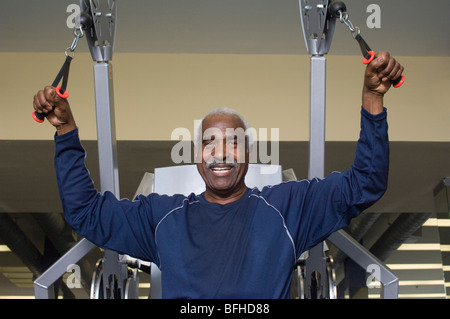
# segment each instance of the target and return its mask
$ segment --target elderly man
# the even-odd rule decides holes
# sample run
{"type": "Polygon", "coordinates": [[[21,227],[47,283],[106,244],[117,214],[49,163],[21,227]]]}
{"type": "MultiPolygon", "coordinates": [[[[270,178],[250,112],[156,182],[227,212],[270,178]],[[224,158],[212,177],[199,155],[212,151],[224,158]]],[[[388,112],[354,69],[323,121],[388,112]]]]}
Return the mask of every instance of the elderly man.
{"type": "Polygon", "coordinates": [[[242,139],[228,136],[229,131],[246,130],[247,124],[236,112],[214,111],[202,120],[201,138],[196,147],[203,159],[196,165],[207,187],[203,194],[166,196],[157,194],[139,196],[135,201],[119,200],[111,193],[100,194],[95,188],[84,163],[85,153],[78,136],[78,131],[67,101],[57,96],[53,87],[47,87],[34,97],[34,109],[45,114],[49,122],[57,128],[55,164],[60,195],[66,220],[81,235],[101,247],[155,263],[162,270],[162,293],[164,298],[288,298],[293,269],[299,256],[334,232],[347,225],[349,221],[380,198],[387,188],[389,153],[386,114],[382,99],[393,81],[402,75],[403,67],[386,52],[382,52],[366,67],[363,89],[361,115],[361,131],[354,162],[350,170],[340,173],[333,173],[324,179],[293,181],[257,189],[249,189],[244,181],[248,166],[248,142],[244,152],[238,152],[242,139]]]}

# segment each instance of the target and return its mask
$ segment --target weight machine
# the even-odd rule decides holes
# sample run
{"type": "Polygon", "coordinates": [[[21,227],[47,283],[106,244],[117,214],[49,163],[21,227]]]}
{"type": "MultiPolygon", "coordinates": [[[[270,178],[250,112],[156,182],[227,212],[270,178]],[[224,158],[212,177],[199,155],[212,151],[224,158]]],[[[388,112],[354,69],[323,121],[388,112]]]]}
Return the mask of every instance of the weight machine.
{"type": "MultiPolygon", "coordinates": [[[[76,19],[75,39],[71,47],[66,50],[66,56],[73,58],[78,39],[85,35],[92,58],[95,63],[93,68],[94,74],[96,113],[101,192],[110,191],[119,198],[119,188],[117,150],[115,131],[113,80],[113,70],[111,62],[113,54],[117,22],[117,0],[80,0],[81,15],[76,19]]],[[[102,259],[98,261],[94,271],[91,286],[90,298],[95,299],[133,299],[138,297],[138,289],[139,279],[136,267],[136,261],[127,259],[112,251],[105,251],[102,259]]],[[[55,298],[53,286],[56,280],[64,274],[70,264],[75,264],[96,246],[84,238],[72,248],[34,282],[36,298],[51,299],[55,298]]],[[[62,86],[57,92],[63,99],[69,95],[66,90],[68,72],[68,68],[63,66],[62,71],[65,75],[62,86]],[[67,93],[63,97],[61,93],[67,93]]],[[[56,86],[59,81],[57,76],[53,85],[56,86]]],[[[38,115],[33,113],[34,117],[38,115]]]]}
{"type": "MultiPolygon", "coordinates": [[[[117,0],[80,0],[81,14],[76,26],[74,43],[66,50],[67,60],[54,82],[55,87],[64,75],[63,83],[57,92],[68,94],[66,90],[69,65],[79,39],[85,34],[94,63],[94,76],[101,192],[110,191],[119,198],[119,186],[114,111],[113,76],[111,60],[113,55],[117,17],[117,0]]],[[[348,27],[359,44],[364,58],[363,62],[369,63],[373,57],[372,51],[360,35],[359,29],[354,27],[348,18],[345,6],[342,2],[325,0],[299,0],[300,14],[307,51],[311,56],[310,81],[310,137],[309,178],[323,178],[325,160],[325,127],[326,55],[329,51],[337,18],[348,27]]],[[[139,276],[136,270],[145,263],[138,260],[128,258],[111,251],[105,251],[104,257],[98,261],[93,274],[90,298],[125,299],[138,297],[139,276]]],[[[298,262],[294,281],[298,288],[297,298],[336,298],[336,282],[332,257],[325,254],[326,245],[324,241],[304,254],[298,262]]],[[[342,230],[332,235],[327,239],[365,270],[370,265],[377,264],[380,270],[380,278],[375,278],[383,284],[382,298],[398,298],[398,278],[378,259],[342,230]]],[[[69,265],[76,263],[95,247],[90,241],[83,239],[34,281],[36,299],[55,299],[54,283],[65,274],[69,265]]],[[[157,272],[152,273],[152,298],[160,296],[157,272]]],[[[404,76],[394,86],[402,85],[404,76]]],[[[33,113],[33,117],[38,121],[37,114],[33,113]]]]}
{"type": "MultiPolygon", "coordinates": [[[[326,55],[330,48],[337,18],[348,27],[360,47],[364,64],[368,64],[374,59],[375,55],[360,34],[359,28],[353,26],[350,20],[344,3],[339,1],[317,0],[299,0],[299,6],[303,33],[307,50],[311,54],[310,67],[310,137],[308,178],[324,178],[325,152],[326,69],[326,55]]],[[[296,275],[294,279],[298,288],[298,298],[315,299],[332,299],[337,298],[336,281],[332,256],[326,256],[326,242],[322,242],[305,253],[297,263],[296,275]]],[[[328,240],[364,269],[368,269],[368,265],[377,265],[380,269],[380,278],[375,278],[383,284],[382,297],[391,299],[398,297],[398,279],[385,264],[342,230],[340,230],[329,236],[328,240]]],[[[400,87],[405,80],[404,76],[393,83],[394,87],[400,87]]]]}

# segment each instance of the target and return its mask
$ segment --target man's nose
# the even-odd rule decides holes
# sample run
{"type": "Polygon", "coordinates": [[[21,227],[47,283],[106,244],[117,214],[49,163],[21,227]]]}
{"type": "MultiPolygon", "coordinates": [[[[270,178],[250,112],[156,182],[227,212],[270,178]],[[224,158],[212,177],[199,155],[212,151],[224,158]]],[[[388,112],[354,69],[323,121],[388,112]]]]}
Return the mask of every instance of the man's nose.
{"type": "Polygon", "coordinates": [[[211,155],[216,159],[221,160],[225,159],[226,155],[226,147],[225,143],[217,143],[215,147],[213,149],[211,155]]]}
{"type": "Polygon", "coordinates": [[[216,161],[224,163],[225,162],[230,161],[234,161],[234,149],[230,149],[230,147],[227,147],[227,143],[224,141],[220,147],[220,145],[216,145],[212,151],[211,154],[214,158],[216,161]]]}

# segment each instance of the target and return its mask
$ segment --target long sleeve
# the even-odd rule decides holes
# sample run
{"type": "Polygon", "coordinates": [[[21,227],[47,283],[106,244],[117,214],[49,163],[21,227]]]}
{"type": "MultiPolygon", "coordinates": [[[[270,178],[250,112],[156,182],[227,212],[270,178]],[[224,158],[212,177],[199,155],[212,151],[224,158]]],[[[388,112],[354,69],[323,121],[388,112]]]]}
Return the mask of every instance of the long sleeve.
{"type": "Polygon", "coordinates": [[[344,176],[343,181],[343,188],[340,211],[345,212],[349,210],[356,210],[356,215],[371,206],[382,197],[386,190],[388,182],[389,160],[389,147],[387,117],[387,113],[386,109],[381,113],[377,115],[372,115],[362,108],[361,113],[361,131],[356,150],[355,158],[351,168],[344,176]]]}
{"type": "Polygon", "coordinates": [[[378,115],[373,115],[361,108],[361,130],[355,153],[354,162],[349,170],[341,173],[332,173],[326,178],[310,185],[311,196],[306,205],[311,212],[310,227],[315,230],[311,234],[311,242],[309,246],[314,245],[323,240],[332,233],[348,225],[353,218],[372,205],[382,197],[387,188],[389,164],[389,148],[387,118],[386,109],[378,115]]]}
{"type": "Polygon", "coordinates": [[[155,221],[151,220],[151,197],[143,197],[139,200],[132,202],[128,200],[119,200],[110,192],[100,193],[95,189],[94,184],[84,163],[86,153],[78,137],[78,129],[60,136],[55,136],[56,147],[55,164],[57,182],[65,218],[75,231],[102,248],[109,249],[128,254],[137,258],[154,261],[156,253],[156,248],[153,239],[154,226],[155,221]]]}
{"type": "Polygon", "coordinates": [[[298,254],[309,249],[325,239],[332,233],[348,225],[350,220],[379,200],[387,189],[389,162],[389,149],[387,119],[386,109],[378,115],[372,115],[362,108],[361,113],[361,129],[353,164],[349,170],[342,172],[334,172],[323,179],[315,178],[311,180],[306,180],[283,183],[271,189],[267,195],[270,201],[283,215],[288,230],[291,234],[298,254]]]}

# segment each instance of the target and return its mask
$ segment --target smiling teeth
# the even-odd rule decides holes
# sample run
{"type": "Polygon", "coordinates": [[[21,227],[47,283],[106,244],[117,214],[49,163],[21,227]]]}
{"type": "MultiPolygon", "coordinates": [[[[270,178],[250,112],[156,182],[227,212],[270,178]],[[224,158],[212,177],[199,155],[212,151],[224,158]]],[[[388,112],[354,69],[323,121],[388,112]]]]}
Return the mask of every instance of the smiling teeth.
{"type": "Polygon", "coordinates": [[[226,171],[232,169],[229,167],[215,167],[211,169],[214,171],[226,171]]]}

